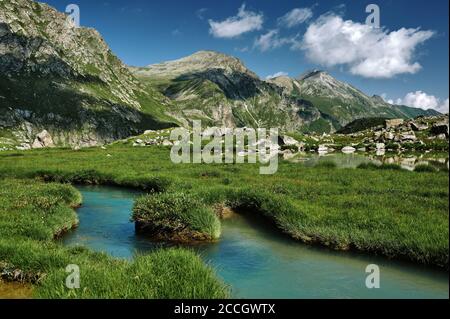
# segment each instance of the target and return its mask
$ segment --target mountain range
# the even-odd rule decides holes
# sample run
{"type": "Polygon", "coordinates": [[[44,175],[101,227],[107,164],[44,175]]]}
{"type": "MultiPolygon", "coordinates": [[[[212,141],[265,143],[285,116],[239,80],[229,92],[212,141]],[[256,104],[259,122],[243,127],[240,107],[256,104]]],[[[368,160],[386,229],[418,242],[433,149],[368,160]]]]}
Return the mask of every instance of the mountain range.
{"type": "Polygon", "coordinates": [[[282,131],[311,132],[334,132],[356,119],[369,117],[410,118],[422,115],[438,115],[438,112],[388,104],[379,96],[370,97],[352,86],[337,80],[324,71],[310,71],[296,79],[285,77],[263,80],[245,66],[239,59],[214,51],[201,51],[182,59],[144,67],[130,67],[125,65],[113,53],[97,31],[87,28],[77,28],[66,16],[47,5],[29,0],[0,0],[0,145],[32,145],[36,136],[44,130],[48,131],[56,145],[87,146],[97,145],[139,134],[148,129],[158,129],[189,124],[192,120],[199,119],[209,126],[244,127],[279,127],[282,131]]]}

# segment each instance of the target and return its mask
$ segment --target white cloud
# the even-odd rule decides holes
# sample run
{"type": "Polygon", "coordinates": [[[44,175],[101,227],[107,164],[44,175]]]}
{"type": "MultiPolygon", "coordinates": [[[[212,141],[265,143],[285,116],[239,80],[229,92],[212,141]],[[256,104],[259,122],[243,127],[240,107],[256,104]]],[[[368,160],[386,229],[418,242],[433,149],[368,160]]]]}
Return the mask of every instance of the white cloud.
{"type": "Polygon", "coordinates": [[[264,17],[262,13],[257,13],[250,11],[246,10],[245,3],[239,9],[237,16],[230,17],[225,20],[220,22],[209,20],[210,29],[210,33],[215,37],[220,38],[234,38],[239,36],[245,33],[257,30],[261,30],[263,25],[264,17]]]}
{"type": "Polygon", "coordinates": [[[440,112],[445,114],[449,113],[449,98],[447,98],[441,105],[441,107],[439,109],[440,112]]]}
{"type": "Polygon", "coordinates": [[[433,109],[442,113],[449,113],[449,100],[448,98],[443,102],[438,98],[432,95],[428,95],[428,94],[422,91],[417,91],[415,92],[411,92],[407,94],[404,98],[400,98],[393,102],[393,100],[388,100],[390,104],[404,105],[412,107],[419,108],[426,110],[429,109],[433,109]]]}
{"type": "Polygon", "coordinates": [[[278,25],[283,27],[290,28],[294,27],[305,22],[310,19],[313,15],[313,13],[311,9],[307,8],[295,8],[283,16],[278,19],[278,25]]]}
{"type": "Polygon", "coordinates": [[[270,75],[267,76],[266,79],[267,80],[273,79],[281,76],[288,76],[288,73],[284,72],[277,72],[277,73],[270,75]]]}
{"type": "Polygon", "coordinates": [[[298,42],[297,36],[293,37],[279,37],[279,30],[272,30],[260,36],[256,39],[253,46],[263,52],[281,47],[285,45],[291,45],[291,47],[297,46],[298,42]]]}
{"type": "Polygon", "coordinates": [[[421,65],[413,60],[416,47],[435,35],[433,31],[422,31],[418,29],[410,29],[402,28],[396,31],[389,32],[381,28],[377,29],[370,26],[349,20],[344,21],[341,16],[333,14],[327,14],[322,16],[309,26],[304,36],[302,43],[295,48],[305,50],[308,58],[314,62],[326,66],[347,65],[351,73],[369,78],[391,78],[399,74],[409,73],[413,74],[421,70],[421,65]]]}

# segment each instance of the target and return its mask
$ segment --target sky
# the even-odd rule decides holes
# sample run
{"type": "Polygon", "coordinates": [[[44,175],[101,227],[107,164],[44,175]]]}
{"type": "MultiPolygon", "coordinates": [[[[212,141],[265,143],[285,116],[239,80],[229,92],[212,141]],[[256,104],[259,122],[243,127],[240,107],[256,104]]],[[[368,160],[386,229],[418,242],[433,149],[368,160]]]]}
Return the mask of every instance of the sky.
{"type": "Polygon", "coordinates": [[[201,50],[213,50],[239,57],[248,68],[255,72],[263,79],[278,75],[297,77],[309,70],[319,69],[326,71],[338,79],[350,83],[369,95],[381,95],[387,102],[448,112],[449,80],[449,0],[231,0],[221,1],[213,0],[112,0],[97,1],[87,0],[41,0],[63,12],[69,3],[79,5],[81,26],[96,28],[100,32],[115,54],[128,65],[142,66],[180,58],[201,50]],[[379,25],[376,18],[365,21],[375,11],[365,12],[369,4],[376,4],[379,9],[379,25]]]}

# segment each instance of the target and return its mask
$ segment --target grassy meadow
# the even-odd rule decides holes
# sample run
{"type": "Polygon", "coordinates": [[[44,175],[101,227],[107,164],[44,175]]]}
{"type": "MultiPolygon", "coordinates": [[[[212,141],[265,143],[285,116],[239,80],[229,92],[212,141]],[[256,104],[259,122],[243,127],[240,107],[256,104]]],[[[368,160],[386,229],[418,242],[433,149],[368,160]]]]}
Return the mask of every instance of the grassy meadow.
{"type": "Polygon", "coordinates": [[[83,248],[65,248],[54,242],[55,237],[76,225],[78,221],[76,213],[72,208],[81,204],[82,199],[78,191],[70,185],[55,183],[44,183],[36,180],[4,179],[0,182],[0,272],[4,280],[22,282],[35,285],[31,297],[42,298],[128,298],[135,299],[224,298],[229,295],[228,289],[215,275],[212,269],[204,264],[198,256],[188,250],[174,249],[163,250],[144,256],[139,256],[132,261],[118,260],[101,253],[95,253],[83,248]],[[81,289],[68,290],[65,285],[65,280],[68,275],[65,270],[70,263],[80,266],[80,275],[81,289]]]}
{"type": "MultiPolygon", "coordinates": [[[[38,283],[35,293],[37,297],[64,298],[218,298],[227,296],[229,292],[208,266],[204,265],[199,257],[186,250],[163,250],[144,256],[139,256],[132,262],[116,260],[110,257],[79,248],[64,248],[53,241],[54,237],[76,224],[77,218],[73,208],[82,202],[79,193],[69,184],[93,184],[114,185],[141,189],[149,194],[136,200],[132,218],[170,234],[181,234],[182,239],[207,240],[220,240],[220,210],[226,207],[238,212],[260,216],[273,224],[275,229],[303,243],[320,245],[339,250],[353,250],[448,269],[449,241],[449,185],[448,172],[421,168],[414,172],[405,171],[393,166],[363,165],[357,169],[339,169],[327,162],[312,168],[282,161],[277,174],[270,176],[259,175],[259,166],[246,164],[215,164],[211,165],[171,164],[168,147],[131,147],[117,142],[114,146],[78,150],[62,149],[48,149],[25,152],[0,152],[0,263],[6,269],[21,269],[26,280],[38,283]],[[82,282],[89,283],[84,289],[70,291],[64,288],[65,268],[69,264],[78,264],[90,270],[82,282]],[[42,280],[38,275],[46,273],[42,280]]],[[[171,236],[163,239],[181,239],[171,236]]]]}

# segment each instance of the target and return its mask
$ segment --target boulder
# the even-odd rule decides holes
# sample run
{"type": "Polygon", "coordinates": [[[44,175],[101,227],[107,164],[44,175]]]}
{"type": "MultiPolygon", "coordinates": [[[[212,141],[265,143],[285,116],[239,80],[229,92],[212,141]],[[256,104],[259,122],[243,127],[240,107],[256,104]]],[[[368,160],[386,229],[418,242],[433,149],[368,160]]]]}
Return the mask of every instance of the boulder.
{"type": "Polygon", "coordinates": [[[428,129],[429,128],[428,125],[424,124],[420,124],[415,122],[411,122],[410,125],[412,130],[417,132],[418,131],[423,131],[428,129]]]}
{"type": "Polygon", "coordinates": [[[376,145],[376,149],[379,150],[384,150],[386,149],[386,145],[383,143],[377,143],[376,145]]]}
{"type": "Polygon", "coordinates": [[[402,141],[416,141],[417,139],[417,138],[414,132],[411,131],[411,132],[402,133],[401,136],[400,135],[402,141]]]}
{"type": "Polygon", "coordinates": [[[386,129],[395,128],[396,128],[404,124],[404,120],[402,119],[392,119],[390,120],[386,120],[386,129]]]}
{"type": "Polygon", "coordinates": [[[392,132],[387,132],[384,134],[384,138],[387,140],[394,140],[395,136],[392,132]]]}
{"type": "Polygon", "coordinates": [[[318,149],[319,154],[320,153],[323,153],[328,152],[328,147],[324,145],[320,145],[318,149]]]}
{"type": "Polygon", "coordinates": [[[449,125],[450,124],[442,122],[444,123],[438,123],[434,124],[431,130],[431,133],[436,136],[443,134],[445,134],[448,139],[449,135],[449,125]]]}
{"type": "Polygon", "coordinates": [[[299,145],[299,142],[295,139],[291,137],[285,135],[280,138],[280,145],[284,145],[291,146],[299,145]]]}
{"type": "Polygon", "coordinates": [[[345,147],[342,150],[343,153],[353,153],[357,150],[353,147],[349,146],[345,147]]]}
{"type": "Polygon", "coordinates": [[[44,130],[41,133],[37,134],[32,146],[33,149],[40,148],[54,147],[55,146],[51,135],[50,135],[48,131],[44,130]]]}

